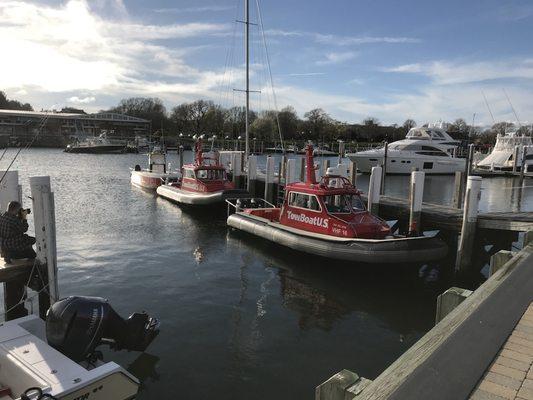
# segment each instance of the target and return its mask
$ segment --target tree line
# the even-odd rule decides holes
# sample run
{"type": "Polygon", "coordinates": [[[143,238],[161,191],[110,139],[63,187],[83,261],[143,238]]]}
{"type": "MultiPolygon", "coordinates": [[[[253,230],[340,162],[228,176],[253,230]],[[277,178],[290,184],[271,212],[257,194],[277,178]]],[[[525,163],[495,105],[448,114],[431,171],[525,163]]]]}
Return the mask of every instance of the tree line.
{"type": "MultiPolygon", "coordinates": [[[[336,120],[320,107],[306,112],[301,119],[295,109],[290,106],[279,111],[269,110],[259,112],[253,111],[249,112],[250,133],[252,138],[273,142],[278,141],[281,132],[284,140],[289,141],[311,140],[328,142],[338,140],[368,142],[395,141],[403,138],[408,131],[418,123],[409,118],[401,124],[383,125],[377,118],[367,117],[360,123],[347,123],[336,120]]],[[[180,104],[168,110],[159,98],[132,97],[120,101],[118,105],[102,112],[115,112],[145,119],[151,121],[153,131],[168,136],[203,134],[216,136],[222,138],[236,139],[240,136],[244,138],[245,126],[245,107],[225,108],[209,100],[198,100],[180,104]]],[[[454,139],[464,140],[469,139],[481,144],[486,143],[494,143],[497,134],[517,129],[521,133],[532,135],[532,127],[518,127],[508,122],[497,122],[487,129],[471,126],[463,119],[459,118],[452,122],[443,123],[443,126],[454,139]]],[[[0,109],[33,110],[30,104],[23,104],[15,100],[9,100],[4,93],[0,91],[0,109]]],[[[84,110],[67,107],[60,112],[71,112],[84,113],[84,110]]]]}

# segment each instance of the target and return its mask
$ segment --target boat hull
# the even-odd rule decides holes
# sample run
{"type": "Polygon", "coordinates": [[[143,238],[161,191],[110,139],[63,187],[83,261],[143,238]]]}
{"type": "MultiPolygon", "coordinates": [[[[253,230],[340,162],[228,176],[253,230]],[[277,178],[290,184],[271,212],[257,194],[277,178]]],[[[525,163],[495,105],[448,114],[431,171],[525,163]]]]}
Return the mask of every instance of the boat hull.
{"type": "Polygon", "coordinates": [[[66,149],[65,152],[83,154],[116,154],[125,152],[125,145],[108,145],[106,146],[82,147],[71,147],[66,149]]]}
{"type": "MultiPolygon", "coordinates": [[[[466,162],[465,159],[446,157],[433,158],[417,157],[409,157],[401,155],[397,155],[390,154],[387,158],[387,163],[386,170],[387,174],[411,174],[413,167],[428,174],[439,175],[454,174],[458,171],[464,171],[466,162]]],[[[370,155],[354,153],[355,154],[346,154],[349,159],[357,163],[357,169],[363,173],[371,173],[372,167],[383,165],[383,155],[370,155]]]]}
{"type": "Polygon", "coordinates": [[[149,190],[155,190],[162,184],[164,179],[169,178],[177,178],[177,175],[164,174],[151,172],[147,171],[132,171],[130,180],[133,185],[149,190]]]}
{"type": "Polygon", "coordinates": [[[436,237],[419,237],[376,240],[366,239],[355,239],[347,241],[340,241],[319,239],[297,233],[275,226],[276,224],[254,218],[242,213],[235,213],[228,217],[227,224],[232,227],[296,250],[328,258],[347,261],[376,264],[423,263],[441,259],[447,255],[447,247],[445,243],[436,237]]]}
{"type": "Polygon", "coordinates": [[[164,198],[179,204],[192,205],[204,205],[221,204],[228,198],[248,197],[250,196],[247,191],[238,189],[232,190],[221,191],[210,193],[204,193],[187,191],[173,186],[162,185],[157,188],[157,194],[164,198]]]}

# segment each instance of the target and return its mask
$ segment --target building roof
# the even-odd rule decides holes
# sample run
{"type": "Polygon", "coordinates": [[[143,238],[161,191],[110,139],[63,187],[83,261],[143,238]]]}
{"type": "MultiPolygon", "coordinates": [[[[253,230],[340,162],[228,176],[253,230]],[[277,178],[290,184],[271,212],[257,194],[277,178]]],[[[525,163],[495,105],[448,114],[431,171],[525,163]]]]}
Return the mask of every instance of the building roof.
{"type": "Polygon", "coordinates": [[[0,117],[5,116],[18,116],[30,118],[41,118],[70,119],[85,119],[98,120],[130,122],[149,123],[149,120],[117,113],[105,112],[89,114],[75,113],[63,113],[52,111],[53,112],[35,111],[13,110],[0,109],[0,117]]]}

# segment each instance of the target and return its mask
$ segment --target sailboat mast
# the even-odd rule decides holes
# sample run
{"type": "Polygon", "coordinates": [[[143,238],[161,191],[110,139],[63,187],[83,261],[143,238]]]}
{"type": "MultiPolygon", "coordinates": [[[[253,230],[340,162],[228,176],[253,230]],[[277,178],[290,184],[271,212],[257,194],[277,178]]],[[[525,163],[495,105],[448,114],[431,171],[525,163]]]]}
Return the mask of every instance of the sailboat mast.
{"type": "Polygon", "coordinates": [[[249,28],[250,24],[249,19],[249,0],[244,0],[245,6],[245,48],[246,70],[246,87],[245,91],[246,97],[245,125],[245,162],[247,162],[249,154],[249,93],[250,95],[249,86],[249,61],[250,57],[249,46],[249,28]]]}

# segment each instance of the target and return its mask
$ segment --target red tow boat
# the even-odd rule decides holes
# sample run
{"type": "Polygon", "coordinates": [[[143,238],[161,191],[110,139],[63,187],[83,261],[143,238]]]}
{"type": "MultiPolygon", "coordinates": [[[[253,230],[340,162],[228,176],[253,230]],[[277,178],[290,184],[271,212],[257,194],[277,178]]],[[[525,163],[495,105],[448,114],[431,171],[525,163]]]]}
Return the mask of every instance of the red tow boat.
{"type": "Polygon", "coordinates": [[[161,196],[169,200],[180,204],[195,205],[206,205],[219,203],[223,203],[225,199],[232,198],[249,197],[248,192],[241,189],[236,189],[233,183],[228,180],[227,174],[225,168],[219,161],[218,152],[214,151],[207,155],[203,153],[202,144],[202,140],[198,139],[195,145],[195,161],[191,164],[184,165],[181,170],[181,177],[174,180],[170,180],[157,188],[157,193],[161,196]]]}
{"type": "Polygon", "coordinates": [[[329,169],[327,174],[317,183],[313,155],[313,147],[309,144],[306,149],[306,181],[302,183],[294,183],[286,185],[283,206],[279,208],[267,203],[263,199],[227,200],[228,204],[235,207],[236,212],[228,217],[228,225],[294,249],[330,258],[371,263],[429,262],[446,256],[447,246],[437,237],[410,237],[398,235],[392,235],[389,227],[385,221],[367,211],[360,196],[361,192],[335,170],[329,169]]]}

